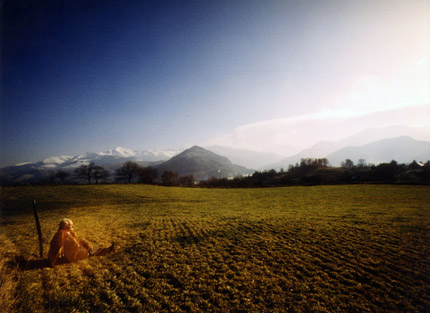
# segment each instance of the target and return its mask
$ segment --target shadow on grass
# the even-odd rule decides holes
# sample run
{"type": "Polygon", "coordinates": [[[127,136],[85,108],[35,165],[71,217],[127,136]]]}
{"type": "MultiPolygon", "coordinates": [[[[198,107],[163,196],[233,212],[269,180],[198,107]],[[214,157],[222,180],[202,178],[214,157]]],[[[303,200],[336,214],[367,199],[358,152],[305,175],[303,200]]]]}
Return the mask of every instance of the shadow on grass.
{"type": "Polygon", "coordinates": [[[241,228],[231,228],[233,229],[221,230],[212,230],[205,233],[199,234],[194,234],[180,235],[173,238],[172,240],[179,243],[181,246],[183,248],[187,246],[199,244],[205,241],[209,238],[216,238],[220,240],[227,240],[235,242],[243,241],[247,237],[248,231],[241,228]]]}
{"type": "MultiPolygon", "coordinates": [[[[48,259],[26,259],[25,257],[21,256],[16,256],[15,259],[10,261],[6,262],[6,266],[11,269],[16,268],[18,268],[23,271],[34,270],[46,268],[52,268],[48,259]]],[[[70,263],[67,259],[63,257],[64,258],[57,259],[56,264],[57,265],[65,264],[70,263]]]]}
{"type": "Polygon", "coordinates": [[[178,236],[174,238],[174,241],[177,241],[181,246],[183,248],[186,246],[190,245],[197,244],[204,239],[202,236],[195,236],[189,235],[186,235],[182,236],[178,236]]]}

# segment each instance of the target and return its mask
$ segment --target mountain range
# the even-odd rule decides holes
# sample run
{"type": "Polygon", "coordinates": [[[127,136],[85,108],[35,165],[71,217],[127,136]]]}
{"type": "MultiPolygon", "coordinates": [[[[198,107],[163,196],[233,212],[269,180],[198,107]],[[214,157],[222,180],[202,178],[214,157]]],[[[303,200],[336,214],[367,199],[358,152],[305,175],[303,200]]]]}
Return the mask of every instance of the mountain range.
{"type": "Polygon", "coordinates": [[[430,160],[430,142],[426,141],[419,141],[407,136],[383,139],[363,145],[357,146],[348,146],[335,150],[333,148],[336,144],[330,143],[322,142],[293,156],[288,157],[276,163],[268,165],[263,169],[274,169],[278,170],[282,168],[286,169],[290,166],[300,162],[302,158],[326,158],[332,166],[339,167],[344,160],[349,159],[356,163],[360,159],[364,159],[367,164],[378,164],[395,160],[399,163],[410,163],[415,160],[424,162],[430,160]],[[317,153],[320,151],[328,151],[325,153],[317,153]]]}
{"type": "Polygon", "coordinates": [[[285,158],[279,161],[263,166],[261,170],[270,169],[278,169],[282,168],[287,169],[289,165],[293,165],[300,162],[301,158],[327,158],[332,166],[340,166],[341,162],[348,158],[356,162],[360,159],[364,159],[369,163],[380,164],[378,163],[389,162],[393,159],[401,163],[409,163],[415,160],[426,161],[430,159],[430,151],[425,145],[421,145],[422,152],[415,149],[416,145],[412,141],[430,142],[430,127],[420,127],[416,128],[404,126],[392,126],[388,127],[367,129],[352,136],[346,137],[337,141],[322,141],[294,155],[285,158]],[[408,142],[411,146],[404,146],[404,151],[399,151],[394,148],[400,144],[406,144],[408,140],[395,138],[408,137],[412,139],[408,142]],[[350,149],[344,150],[338,153],[337,152],[350,146],[350,149]],[[375,143],[375,146],[365,147],[367,145],[375,143]],[[387,139],[392,139],[392,141],[383,141],[387,139]],[[360,153],[364,151],[365,149],[367,153],[360,153]]]}
{"type": "Polygon", "coordinates": [[[159,150],[135,151],[119,147],[103,152],[95,153],[91,152],[76,156],[57,156],[48,158],[38,162],[32,163],[31,162],[18,164],[15,166],[4,167],[0,169],[0,180],[3,184],[20,183],[24,184],[29,183],[39,183],[46,180],[58,170],[63,170],[70,173],[75,169],[82,165],[86,165],[93,162],[97,165],[105,168],[113,174],[115,169],[119,168],[122,164],[128,161],[132,161],[137,163],[141,166],[151,166],[167,160],[178,152],[174,150],[167,150],[165,151],[159,150]]]}
{"type": "Polygon", "coordinates": [[[88,153],[76,156],[61,156],[51,157],[39,162],[18,164],[0,169],[0,180],[3,184],[24,183],[38,183],[46,180],[59,169],[72,173],[75,168],[92,162],[107,169],[113,175],[115,170],[128,161],[133,161],[142,166],[151,166],[157,169],[160,176],[163,171],[167,170],[175,172],[180,176],[193,175],[197,181],[213,177],[231,177],[250,174],[257,170],[274,169],[278,170],[300,162],[301,158],[327,158],[331,165],[338,166],[346,159],[351,159],[354,163],[363,158],[367,163],[377,164],[394,160],[400,163],[410,163],[414,160],[425,162],[430,159],[430,127],[416,128],[398,126],[394,127],[367,130],[353,136],[336,141],[321,142],[292,156],[285,158],[277,154],[218,146],[203,148],[198,146],[194,146],[181,152],[177,150],[157,150],[137,151],[118,147],[114,149],[98,153],[88,153]],[[395,137],[386,137],[390,135],[400,135],[395,137]]]}
{"type": "Polygon", "coordinates": [[[361,146],[346,147],[328,155],[327,158],[332,165],[338,166],[350,156],[354,156],[354,161],[361,159],[365,160],[368,164],[377,164],[390,161],[394,159],[399,163],[410,163],[414,160],[424,162],[430,160],[430,142],[420,141],[415,140],[410,137],[405,136],[401,137],[385,139],[361,146]]]}
{"type": "MultiPolygon", "coordinates": [[[[141,166],[151,166],[157,170],[159,178],[164,171],[170,171],[175,172],[180,176],[193,175],[196,181],[204,180],[213,177],[220,178],[251,174],[253,171],[242,166],[233,164],[230,160],[224,157],[198,146],[194,146],[169,158],[176,152],[172,150],[168,151],[152,151],[138,152],[120,147],[100,153],[89,153],[77,156],[63,156],[51,157],[39,162],[31,163],[25,163],[14,166],[5,167],[0,169],[0,179],[2,184],[13,184],[18,183],[23,184],[34,183],[38,183],[49,180],[52,175],[58,170],[62,170],[71,173],[77,168],[82,165],[86,165],[92,162],[107,169],[111,175],[109,181],[113,181],[115,170],[128,161],[132,161],[137,163],[141,166]]],[[[78,178],[73,176],[68,180],[71,182],[78,182],[78,178]]]]}

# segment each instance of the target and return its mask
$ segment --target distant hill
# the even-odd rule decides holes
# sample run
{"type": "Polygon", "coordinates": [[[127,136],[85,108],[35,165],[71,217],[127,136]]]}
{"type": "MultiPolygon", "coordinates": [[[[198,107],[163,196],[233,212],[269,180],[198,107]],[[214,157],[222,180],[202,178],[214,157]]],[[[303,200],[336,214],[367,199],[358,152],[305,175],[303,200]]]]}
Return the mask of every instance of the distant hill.
{"type": "Polygon", "coordinates": [[[364,159],[368,163],[377,164],[394,160],[400,163],[411,163],[413,160],[425,162],[430,159],[430,142],[416,140],[410,137],[403,136],[405,137],[400,137],[380,140],[363,146],[346,147],[328,155],[327,158],[332,166],[339,166],[346,158],[350,159],[354,162],[356,162],[360,159],[364,159]]]}
{"type": "Polygon", "coordinates": [[[219,146],[211,146],[206,149],[220,155],[227,157],[230,161],[236,164],[239,164],[248,168],[257,170],[263,167],[264,165],[280,161],[285,157],[274,153],[262,152],[244,149],[238,149],[229,147],[219,146]]]}
{"type": "Polygon", "coordinates": [[[220,178],[229,177],[233,177],[238,175],[251,174],[252,171],[242,166],[233,164],[230,160],[225,157],[219,155],[198,146],[193,146],[167,161],[155,166],[160,176],[165,171],[170,171],[178,173],[178,176],[193,175],[196,181],[204,180],[213,177],[220,178]]]}
{"type": "MultiPolygon", "coordinates": [[[[430,127],[420,127],[416,128],[404,126],[392,126],[388,127],[367,129],[354,135],[342,139],[337,141],[322,141],[294,155],[285,158],[278,162],[270,163],[262,168],[267,169],[275,169],[279,170],[281,168],[287,169],[290,164],[293,165],[300,162],[301,158],[324,158],[337,151],[347,147],[358,146],[362,146],[386,139],[402,137],[410,137],[419,141],[430,141],[430,127]]],[[[401,158],[401,156],[393,155],[389,161],[393,159],[397,160],[401,158]]],[[[348,158],[355,162],[356,157],[352,155],[348,158]]],[[[406,162],[412,162],[414,159],[405,161],[406,162]]],[[[386,161],[381,161],[374,164],[380,163],[386,161]]],[[[338,164],[331,164],[336,166],[338,164]]]]}
{"type": "Polygon", "coordinates": [[[19,166],[11,166],[0,169],[0,182],[3,184],[11,184],[15,183],[22,184],[35,183],[39,183],[47,179],[51,173],[52,170],[41,169],[33,167],[31,164],[27,164],[19,166]]]}

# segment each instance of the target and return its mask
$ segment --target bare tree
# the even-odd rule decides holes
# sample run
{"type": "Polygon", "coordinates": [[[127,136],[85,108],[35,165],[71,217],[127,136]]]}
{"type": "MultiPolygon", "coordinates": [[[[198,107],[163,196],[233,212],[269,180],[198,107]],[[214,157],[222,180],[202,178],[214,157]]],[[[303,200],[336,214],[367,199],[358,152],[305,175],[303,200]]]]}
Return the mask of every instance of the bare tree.
{"type": "Polygon", "coordinates": [[[151,167],[140,168],[138,175],[139,175],[139,181],[144,184],[152,184],[154,183],[156,178],[157,178],[157,170],[151,167]]]}
{"type": "Polygon", "coordinates": [[[109,172],[104,168],[100,166],[95,166],[94,169],[93,176],[95,180],[96,184],[100,181],[99,180],[107,178],[110,176],[109,172]]]}
{"type": "Polygon", "coordinates": [[[366,163],[365,159],[359,159],[358,162],[357,166],[363,168],[367,166],[366,163]]]}
{"type": "Polygon", "coordinates": [[[64,180],[71,175],[67,172],[61,169],[59,169],[55,174],[55,178],[59,178],[60,179],[62,184],[64,184],[64,180]]]}
{"type": "Polygon", "coordinates": [[[318,159],[320,160],[321,167],[324,167],[325,168],[329,166],[329,162],[327,158],[318,159]]]}
{"type": "Polygon", "coordinates": [[[179,178],[179,185],[183,186],[187,186],[189,187],[194,185],[195,180],[193,175],[187,175],[179,178]]]}
{"type": "Polygon", "coordinates": [[[117,179],[122,180],[127,179],[129,184],[133,178],[137,175],[140,168],[138,164],[134,162],[128,161],[123,164],[120,168],[116,170],[116,173],[117,179]]]}
{"type": "Polygon", "coordinates": [[[177,186],[178,184],[178,174],[174,172],[170,171],[164,171],[161,178],[162,180],[163,185],[168,186],[177,186]]]}
{"type": "Polygon", "coordinates": [[[343,161],[341,166],[344,168],[353,168],[354,166],[354,164],[352,160],[348,159],[344,160],[346,161],[343,161]]]}
{"type": "Polygon", "coordinates": [[[93,173],[95,168],[95,165],[92,161],[90,164],[86,165],[82,165],[74,170],[75,175],[82,178],[86,178],[88,180],[88,184],[91,184],[91,178],[93,177],[93,173]]]}

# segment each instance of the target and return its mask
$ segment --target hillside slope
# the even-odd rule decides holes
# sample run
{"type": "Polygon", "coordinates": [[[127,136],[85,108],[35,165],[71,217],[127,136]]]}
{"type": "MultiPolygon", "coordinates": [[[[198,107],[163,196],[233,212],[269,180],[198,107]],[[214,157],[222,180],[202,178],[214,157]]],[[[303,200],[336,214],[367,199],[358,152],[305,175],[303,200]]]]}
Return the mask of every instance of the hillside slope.
{"type": "Polygon", "coordinates": [[[355,162],[362,158],[368,163],[377,164],[394,160],[400,163],[411,163],[413,160],[425,162],[430,159],[430,142],[414,140],[413,138],[404,136],[405,137],[400,137],[380,140],[366,145],[353,147],[346,147],[335,152],[327,156],[327,158],[332,165],[339,166],[341,162],[348,158],[355,162]]]}
{"type": "Polygon", "coordinates": [[[178,176],[193,175],[196,181],[203,180],[213,177],[219,178],[228,177],[233,177],[239,175],[250,174],[252,172],[246,168],[232,163],[227,158],[214,153],[198,146],[194,146],[175,156],[169,160],[160,164],[155,167],[160,175],[165,171],[170,171],[178,173],[178,176]]]}

